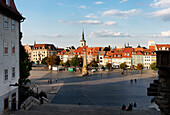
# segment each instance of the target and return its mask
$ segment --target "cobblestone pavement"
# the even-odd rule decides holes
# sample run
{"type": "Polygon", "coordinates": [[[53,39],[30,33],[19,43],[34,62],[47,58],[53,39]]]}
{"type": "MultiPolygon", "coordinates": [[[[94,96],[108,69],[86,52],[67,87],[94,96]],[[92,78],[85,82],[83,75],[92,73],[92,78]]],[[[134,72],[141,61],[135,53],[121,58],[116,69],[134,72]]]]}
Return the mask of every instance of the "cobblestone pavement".
{"type": "MultiPolygon", "coordinates": [[[[102,114],[103,115],[117,115],[121,114],[132,115],[144,115],[142,114],[151,115],[159,115],[160,113],[154,110],[148,110],[147,108],[150,103],[151,97],[146,96],[146,89],[152,81],[157,78],[153,77],[153,76],[151,71],[144,71],[142,75],[137,71],[128,71],[128,74],[121,75],[121,70],[115,70],[111,72],[103,72],[89,73],[92,75],[82,77],[79,73],[48,71],[41,68],[34,68],[31,72],[31,76],[29,77],[31,81],[30,87],[37,91],[36,85],[38,85],[38,89],[39,93],[42,90],[48,94],[49,102],[54,103],[49,105],[43,105],[41,109],[41,106],[39,109],[44,112],[41,113],[43,115],[53,115],[55,112],[48,112],[49,109],[45,112],[43,106],[51,108],[62,108],[62,110],[56,109],[58,114],[61,115],[69,114],[70,115],[78,115],[83,114],[98,115],[102,114]],[[133,102],[137,102],[138,107],[133,110],[132,112],[120,111],[121,105],[123,104],[127,105],[133,102]],[[47,82],[52,78],[52,83],[47,82]],[[132,84],[129,80],[133,79],[132,84]],[[137,79],[137,82],[134,82],[134,79],[137,79]],[[64,107],[67,107],[66,112],[64,107]],[[107,112],[101,112],[102,110],[107,112]],[[106,109],[101,109],[101,107],[104,108],[106,109]],[[101,110],[100,112],[99,107],[101,110]],[[88,111],[82,111],[87,110],[88,111]]],[[[20,115],[22,113],[26,115],[30,115],[41,114],[36,106],[37,110],[33,108],[33,111],[28,111],[32,114],[22,111],[18,111],[16,115],[20,115]]]]}

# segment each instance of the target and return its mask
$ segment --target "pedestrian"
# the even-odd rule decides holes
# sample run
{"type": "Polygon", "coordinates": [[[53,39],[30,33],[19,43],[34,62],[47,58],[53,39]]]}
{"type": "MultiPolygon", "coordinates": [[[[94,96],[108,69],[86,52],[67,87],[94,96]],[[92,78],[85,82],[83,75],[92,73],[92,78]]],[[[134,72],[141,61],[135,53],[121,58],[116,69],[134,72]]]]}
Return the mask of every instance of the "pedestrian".
{"type": "Polygon", "coordinates": [[[130,82],[132,83],[133,81],[131,78],[130,82]]]}
{"type": "Polygon", "coordinates": [[[136,82],[137,82],[136,78],[135,81],[136,82]]]}
{"type": "Polygon", "coordinates": [[[135,101],[134,103],[134,107],[137,107],[137,105],[135,101]]]}
{"type": "Polygon", "coordinates": [[[123,104],[121,109],[124,110],[126,109],[126,106],[123,104]]]}
{"type": "Polygon", "coordinates": [[[130,111],[132,110],[132,105],[130,103],[127,109],[125,110],[130,111]]]}

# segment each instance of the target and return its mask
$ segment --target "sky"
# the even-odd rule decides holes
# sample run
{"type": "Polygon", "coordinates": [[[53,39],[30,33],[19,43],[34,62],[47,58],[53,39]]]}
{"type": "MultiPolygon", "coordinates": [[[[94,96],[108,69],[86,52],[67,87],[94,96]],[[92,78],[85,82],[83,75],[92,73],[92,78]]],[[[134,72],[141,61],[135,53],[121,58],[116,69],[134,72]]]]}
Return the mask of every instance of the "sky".
{"type": "Polygon", "coordinates": [[[30,44],[30,45],[34,44],[34,40],[38,44],[46,43],[53,44],[57,47],[67,47],[72,46],[79,47],[81,38],[82,31],[84,30],[85,34],[85,38],[86,42],[89,47],[98,47],[96,46],[104,47],[109,45],[112,47],[119,45],[123,45],[128,43],[134,47],[139,45],[147,47],[148,41],[153,39],[157,43],[170,43],[170,0],[14,0],[19,11],[26,19],[22,24],[22,31],[24,36],[22,40],[23,45],[30,44]]]}

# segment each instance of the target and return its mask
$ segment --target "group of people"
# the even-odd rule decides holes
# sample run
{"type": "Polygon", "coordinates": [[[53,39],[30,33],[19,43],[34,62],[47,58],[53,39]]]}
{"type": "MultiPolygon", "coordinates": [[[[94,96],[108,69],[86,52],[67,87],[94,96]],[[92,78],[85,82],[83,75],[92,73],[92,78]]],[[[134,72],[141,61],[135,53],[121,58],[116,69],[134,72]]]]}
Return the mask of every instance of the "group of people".
{"type": "MultiPolygon", "coordinates": [[[[131,79],[130,81],[132,84],[133,80],[133,79],[131,79]]],[[[135,82],[138,82],[136,81],[138,80],[134,79],[135,82]]]]}
{"type": "Polygon", "coordinates": [[[135,102],[130,104],[129,105],[126,109],[126,107],[123,103],[121,110],[122,108],[122,110],[131,111],[133,107],[137,107],[137,104],[135,102]]]}

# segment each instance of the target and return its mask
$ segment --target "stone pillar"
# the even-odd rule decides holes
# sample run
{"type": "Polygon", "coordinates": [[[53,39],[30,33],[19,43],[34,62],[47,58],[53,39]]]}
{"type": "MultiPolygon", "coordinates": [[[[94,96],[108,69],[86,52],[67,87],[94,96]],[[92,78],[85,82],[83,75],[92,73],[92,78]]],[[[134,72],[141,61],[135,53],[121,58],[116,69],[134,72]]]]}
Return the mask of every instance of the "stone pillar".
{"type": "Polygon", "coordinates": [[[83,63],[82,75],[85,76],[83,75],[88,75],[87,64],[87,54],[85,50],[84,54],[83,63]]]}

